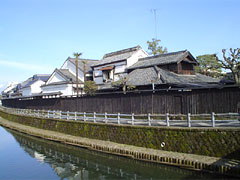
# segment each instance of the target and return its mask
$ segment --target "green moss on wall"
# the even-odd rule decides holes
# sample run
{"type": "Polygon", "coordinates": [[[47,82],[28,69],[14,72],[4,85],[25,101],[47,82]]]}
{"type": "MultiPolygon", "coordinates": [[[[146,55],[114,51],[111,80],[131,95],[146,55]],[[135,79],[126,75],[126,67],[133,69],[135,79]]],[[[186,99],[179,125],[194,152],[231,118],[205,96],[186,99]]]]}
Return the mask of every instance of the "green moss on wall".
{"type": "Polygon", "coordinates": [[[224,157],[238,159],[240,159],[240,129],[229,128],[221,129],[206,128],[206,129],[198,128],[177,128],[155,127],[149,127],[114,125],[106,125],[106,124],[72,121],[49,119],[45,119],[30,117],[19,116],[10,114],[0,111],[0,116],[11,121],[34,127],[44,129],[61,132],[67,134],[84,137],[103,140],[149,148],[180,152],[211,156],[224,157]],[[161,146],[164,141],[165,145],[161,146]]]}

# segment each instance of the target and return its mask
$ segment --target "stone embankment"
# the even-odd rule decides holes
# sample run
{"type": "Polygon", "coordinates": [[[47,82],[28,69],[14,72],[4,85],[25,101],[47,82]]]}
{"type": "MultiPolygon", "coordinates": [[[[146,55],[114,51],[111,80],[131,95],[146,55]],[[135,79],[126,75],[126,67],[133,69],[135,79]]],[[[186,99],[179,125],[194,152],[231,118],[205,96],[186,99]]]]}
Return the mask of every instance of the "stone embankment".
{"type": "Polygon", "coordinates": [[[240,177],[240,160],[233,160],[225,159],[217,157],[210,157],[206,156],[183,153],[173,152],[140,147],[129,145],[116,143],[108,141],[99,140],[64,134],[64,133],[36,128],[9,121],[0,117],[0,125],[14,130],[34,136],[54,141],[72,145],[81,147],[97,151],[123,156],[135,159],[140,160],[169,165],[178,166],[178,167],[190,169],[202,171],[211,172],[240,177]]]}

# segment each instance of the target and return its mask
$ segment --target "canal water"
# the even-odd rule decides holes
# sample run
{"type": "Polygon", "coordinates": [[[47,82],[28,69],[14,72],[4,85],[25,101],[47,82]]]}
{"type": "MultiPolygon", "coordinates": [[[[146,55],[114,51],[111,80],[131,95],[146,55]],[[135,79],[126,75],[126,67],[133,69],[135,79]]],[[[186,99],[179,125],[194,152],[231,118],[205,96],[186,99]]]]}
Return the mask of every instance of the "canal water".
{"type": "Polygon", "coordinates": [[[0,180],[52,180],[59,179],[63,180],[67,179],[71,180],[94,179],[133,179],[131,180],[138,179],[227,179],[227,177],[211,174],[201,172],[197,172],[174,167],[144,162],[98,152],[63,144],[45,140],[17,132],[0,126],[0,180]]]}

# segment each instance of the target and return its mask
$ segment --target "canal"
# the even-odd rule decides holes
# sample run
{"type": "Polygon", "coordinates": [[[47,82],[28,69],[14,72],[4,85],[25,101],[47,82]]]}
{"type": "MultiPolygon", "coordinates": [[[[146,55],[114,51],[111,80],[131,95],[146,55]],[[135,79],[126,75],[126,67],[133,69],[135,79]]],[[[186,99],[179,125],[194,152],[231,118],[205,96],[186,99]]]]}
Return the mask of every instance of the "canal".
{"type": "Polygon", "coordinates": [[[72,146],[41,139],[17,132],[0,126],[0,179],[9,180],[50,180],[59,179],[63,180],[67,179],[71,180],[90,179],[168,179],[227,179],[230,177],[225,177],[223,176],[201,172],[192,171],[174,167],[139,161],[112,155],[106,154],[72,146]]]}

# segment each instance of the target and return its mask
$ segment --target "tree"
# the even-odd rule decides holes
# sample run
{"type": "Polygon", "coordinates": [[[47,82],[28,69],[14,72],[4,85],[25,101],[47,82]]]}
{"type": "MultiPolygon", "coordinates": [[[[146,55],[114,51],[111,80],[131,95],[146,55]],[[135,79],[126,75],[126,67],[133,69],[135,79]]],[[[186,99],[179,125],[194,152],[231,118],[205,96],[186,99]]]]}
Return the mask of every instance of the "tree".
{"type": "Polygon", "coordinates": [[[153,37],[152,41],[147,41],[148,47],[149,52],[150,54],[156,56],[154,55],[164,54],[168,52],[166,47],[164,48],[158,44],[162,41],[154,38],[153,37]]]}
{"type": "Polygon", "coordinates": [[[200,73],[206,75],[212,76],[214,77],[218,77],[221,72],[221,63],[218,62],[216,54],[204,54],[206,55],[201,55],[196,57],[196,59],[199,63],[199,66],[196,67],[195,70],[200,73]]]}
{"type": "Polygon", "coordinates": [[[233,75],[234,80],[236,84],[240,84],[240,48],[234,49],[230,48],[230,51],[227,56],[226,53],[226,49],[222,49],[223,56],[223,60],[219,59],[217,60],[221,63],[222,67],[223,68],[231,71],[233,75]]]}
{"type": "Polygon", "coordinates": [[[114,82],[112,82],[112,86],[121,87],[122,87],[123,92],[125,95],[127,90],[131,90],[137,87],[133,86],[134,85],[127,85],[128,78],[124,76],[124,77],[119,75],[118,78],[119,76],[119,80],[114,82]]]}
{"type": "Polygon", "coordinates": [[[95,82],[96,81],[85,81],[84,84],[84,92],[89,95],[91,96],[95,95],[95,94],[97,90],[97,86],[95,82]]]}

